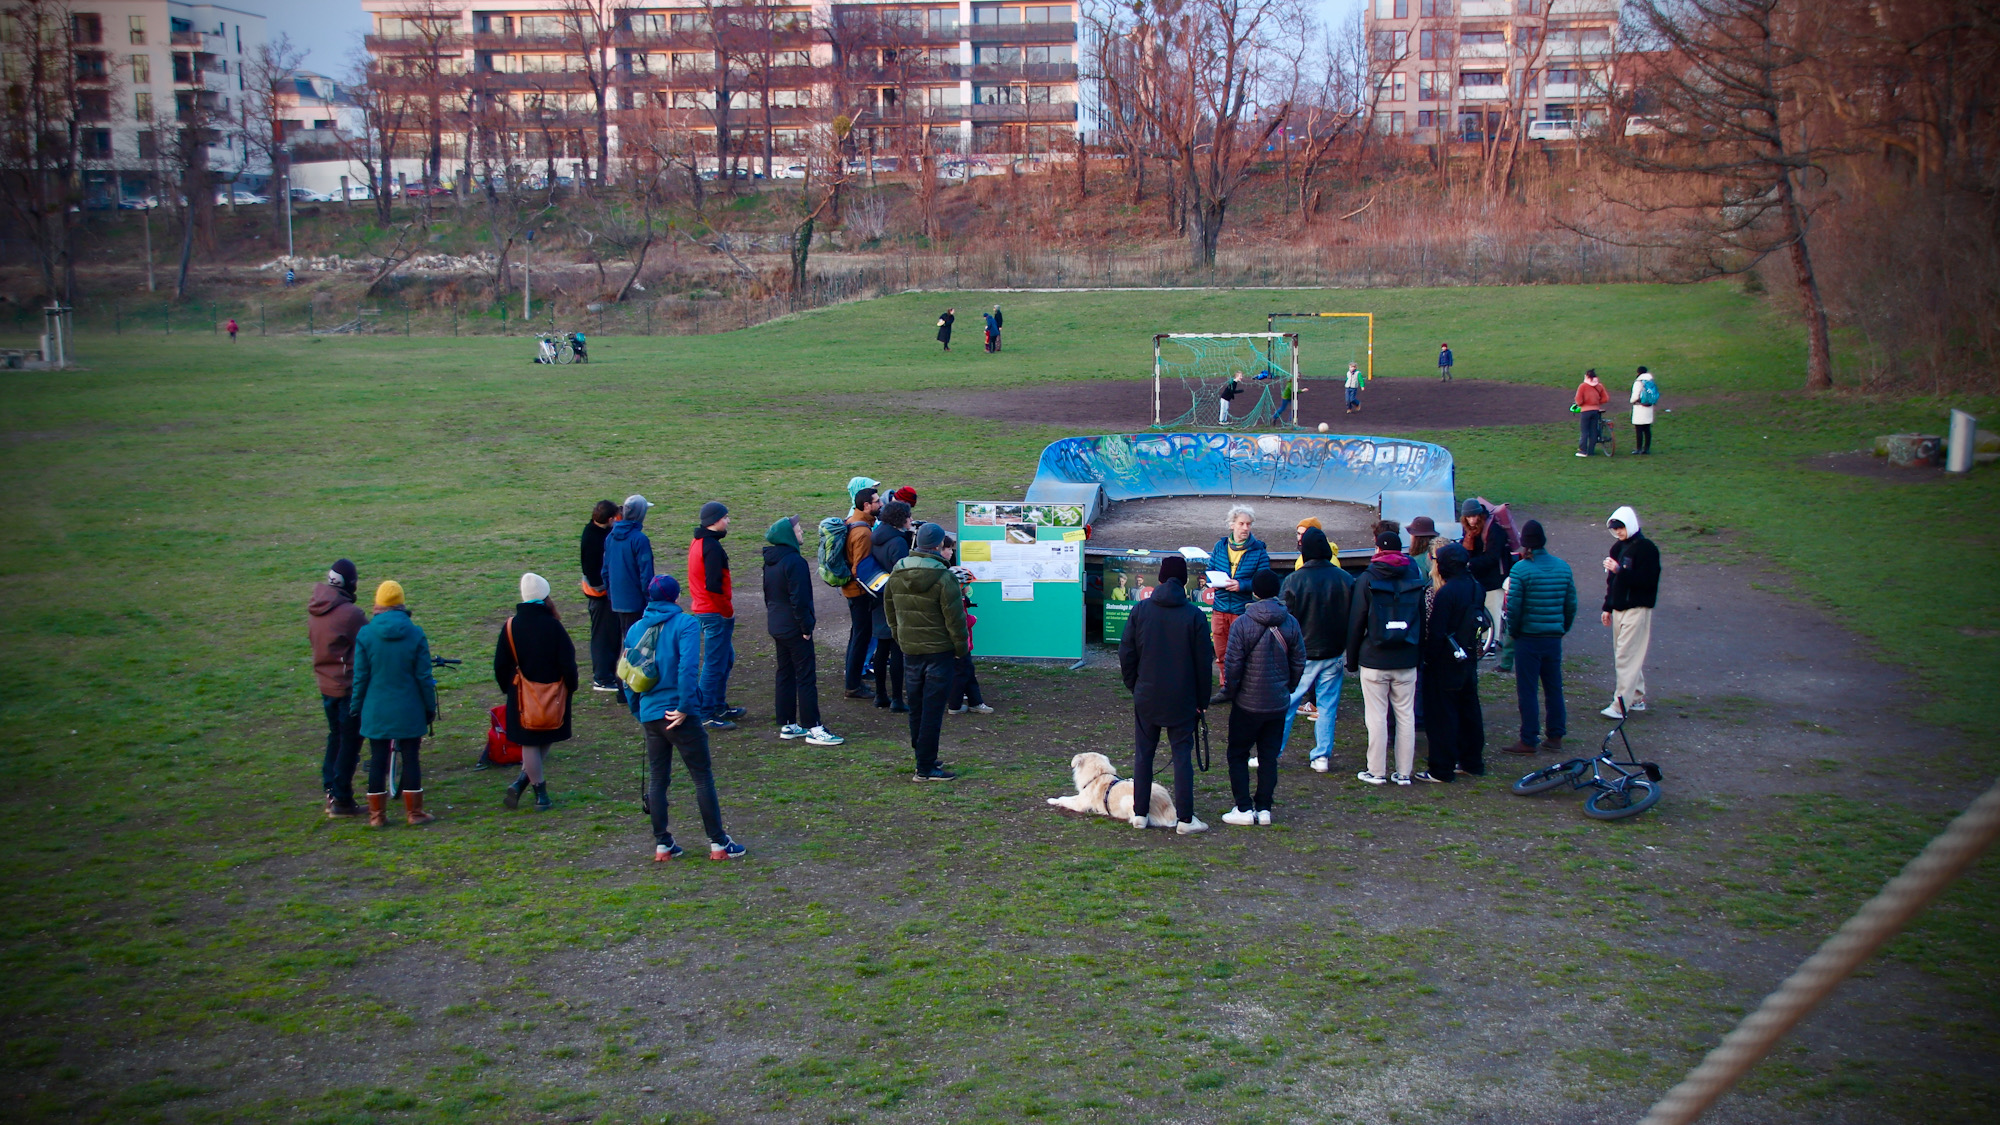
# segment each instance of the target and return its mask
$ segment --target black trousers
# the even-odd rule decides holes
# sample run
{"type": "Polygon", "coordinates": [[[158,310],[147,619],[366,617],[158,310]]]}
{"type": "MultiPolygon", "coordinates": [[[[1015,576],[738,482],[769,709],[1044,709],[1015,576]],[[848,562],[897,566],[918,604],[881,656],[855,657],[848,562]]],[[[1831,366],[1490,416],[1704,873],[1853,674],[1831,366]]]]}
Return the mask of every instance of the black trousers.
{"type": "Polygon", "coordinates": [[[1445,688],[1438,686],[1443,676],[1435,674],[1426,677],[1425,688],[1430,698],[1427,713],[1428,771],[1441,781],[1452,781],[1457,768],[1475,775],[1485,774],[1483,713],[1478,694],[1477,673],[1465,674],[1463,687],[1445,688]]]}
{"type": "Polygon", "coordinates": [[[1635,453],[1650,453],[1652,424],[1641,424],[1633,423],[1635,453]]]}
{"type": "Polygon", "coordinates": [[[370,794],[386,793],[389,759],[392,747],[400,756],[399,789],[405,791],[421,791],[422,782],[419,752],[421,743],[421,738],[393,739],[371,739],[368,773],[368,790],[370,794]]]}
{"type": "Polygon", "coordinates": [[[349,711],[349,696],[333,697],[321,696],[328,727],[328,732],[322,763],[322,790],[339,804],[350,805],[354,804],[353,780],[358,764],[361,740],[358,717],[349,711]]]}
{"type": "Polygon", "coordinates": [[[620,627],[620,617],[611,609],[608,597],[586,596],[591,631],[589,644],[593,683],[602,686],[615,686],[618,682],[616,674],[617,664],[623,648],[623,633],[620,627]]]}
{"type": "Polygon", "coordinates": [[[905,655],[891,636],[879,632],[875,638],[874,672],[875,678],[874,688],[879,706],[888,706],[892,700],[901,701],[905,694],[906,666],[905,655]]]}
{"type": "Polygon", "coordinates": [[[618,631],[619,643],[622,647],[624,637],[629,631],[631,627],[639,622],[643,615],[643,611],[613,611],[618,620],[618,631]]]}
{"type": "Polygon", "coordinates": [[[954,708],[969,705],[983,705],[983,697],[976,678],[976,667],[970,654],[957,658],[952,692],[949,701],[949,707],[954,708]]]}
{"type": "Polygon", "coordinates": [[[845,659],[845,690],[849,692],[860,690],[863,685],[862,671],[866,663],[870,643],[873,638],[873,596],[864,593],[856,597],[846,599],[850,618],[850,632],[845,659]]]}
{"type": "Polygon", "coordinates": [[[1285,712],[1260,713],[1231,707],[1226,755],[1235,809],[1267,810],[1271,808],[1278,775],[1278,762],[1285,726],[1285,712]],[[1258,757],[1257,783],[1254,798],[1251,791],[1248,760],[1253,756],[1258,757]]]}
{"type": "Polygon", "coordinates": [[[822,719],[817,695],[815,653],[812,641],[802,636],[773,637],[776,655],[775,694],[774,718],[780,726],[795,724],[810,729],[821,725],[822,719]]]}
{"type": "Polygon", "coordinates": [[[721,843],[726,837],[713,778],[707,734],[699,719],[691,714],[670,729],[665,718],[643,723],[648,767],[648,799],[652,828],[656,844],[673,844],[669,823],[667,796],[671,778],[673,750],[678,747],[685,766],[694,783],[697,808],[710,842],[721,843]]]}
{"type": "Polygon", "coordinates": [[[1164,730],[1168,739],[1174,779],[1173,798],[1176,815],[1183,822],[1195,819],[1193,808],[1194,781],[1193,750],[1197,722],[1166,728],[1135,716],[1134,804],[1135,813],[1148,807],[1153,782],[1155,758],[1160,735],[1164,730]]]}
{"type": "Polygon", "coordinates": [[[1579,452],[1587,455],[1592,454],[1600,436],[1601,412],[1593,410],[1579,412],[1579,452]]]}
{"type": "Polygon", "coordinates": [[[915,755],[916,772],[925,773],[937,766],[939,758],[939,742],[948,699],[955,673],[955,656],[950,652],[906,656],[905,661],[906,689],[908,693],[910,741],[915,755]]]}

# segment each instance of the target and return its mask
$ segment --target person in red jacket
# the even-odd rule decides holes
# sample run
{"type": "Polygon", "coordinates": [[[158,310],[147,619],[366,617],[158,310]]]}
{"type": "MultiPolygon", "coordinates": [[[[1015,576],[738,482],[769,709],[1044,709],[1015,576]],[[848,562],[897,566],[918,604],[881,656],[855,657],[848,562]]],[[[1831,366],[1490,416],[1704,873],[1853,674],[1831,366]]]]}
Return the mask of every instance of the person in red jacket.
{"type": "Polygon", "coordinates": [[[702,628],[702,655],[696,703],[697,712],[708,730],[736,729],[736,720],[746,716],[746,709],[729,705],[726,700],[728,680],[734,664],[732,579],[727,555],[721,544],[729,525],[728,507],[718,501],[710,501],[701,508],[696,532],[689,549],[688,585],[692,593],[691,612],[702,628]]]}
{"type": "Polygon", "coordinates": [[[344,558],[335,561],[323,582],[314,586],[308,603],[309,631],[314,668],[329,729],[321,768],[327,817],[359,816],[352,789],[361,743],[358,716],[348,710],[353,677],[353,651],[356,637],[369,618],[356,604],[357,570],[352,562],[344,558]]]}
{"type": "Polygon", "coordinates": [[[1600,437],[1602,413],[1610,398],[1608,389],[1603,386],[1594,369],[1588,369],[1582,382],[1575,392],[1574,403],[1578,409],[1580,418],[1579,457],[1590,457],[1600,437]]]}

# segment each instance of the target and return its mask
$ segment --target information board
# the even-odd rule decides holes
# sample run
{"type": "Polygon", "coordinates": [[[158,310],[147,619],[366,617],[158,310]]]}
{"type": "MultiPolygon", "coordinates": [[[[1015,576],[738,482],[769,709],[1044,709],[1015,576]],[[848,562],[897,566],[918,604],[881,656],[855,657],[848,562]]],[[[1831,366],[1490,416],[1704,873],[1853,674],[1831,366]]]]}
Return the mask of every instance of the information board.
{"type": "MultiPolygon", "coordinates": [[[[1103,640],[1108,644],[1117,644],[1122,638],[1125,626],[1133,608],[1152,594],[1156,586],[1160,564],[1167,555],[1147,553],[1103,557],[1103,640]]],[[[1213,612],[1213,591],[1206,587],[1201,566],[1190,566],[1190,595],[1192,601],[1206,613],[1213,612]]]]}
{"type": "Polygon", "coordinates": [[[985,656],[1081,659],[1084,629],[1082,508],[1076,506],[1011,502],[960,502],[957,563],[975,576],[969,592],[976,604],[975,654],[985,656]]]}

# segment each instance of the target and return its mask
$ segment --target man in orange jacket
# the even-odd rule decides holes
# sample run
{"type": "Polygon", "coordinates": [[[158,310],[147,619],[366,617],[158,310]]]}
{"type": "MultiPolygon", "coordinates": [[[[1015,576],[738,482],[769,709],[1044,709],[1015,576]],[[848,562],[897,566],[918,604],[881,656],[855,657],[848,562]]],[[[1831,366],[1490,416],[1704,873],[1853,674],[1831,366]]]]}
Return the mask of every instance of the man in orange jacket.
{"type": "Polygon", "coordinates": [[[1601,383],[1594,369],[1588,369],[1582,382],[1575,392],[1574,402],[1579,411],[1580,423],[1579,449],[1576,457],[1591,457],[1600,435],[1602,411],[1610,399],[1608,391],[1601,383]]]}
{"type": "Polygon", "coordinates": [[[733,644],[733,586],[727,554],[720,545],[729,525],[728,507],[718,501],[709,501],[700,510],[698,526],[689,548],[688,585],[692,595],[691,612],[702,627],[702,643],[697,712],[708,730],[736,729],[736,720],[746,716],[747,710],[727,704],[728,681],[735,659],[733,644]]]}

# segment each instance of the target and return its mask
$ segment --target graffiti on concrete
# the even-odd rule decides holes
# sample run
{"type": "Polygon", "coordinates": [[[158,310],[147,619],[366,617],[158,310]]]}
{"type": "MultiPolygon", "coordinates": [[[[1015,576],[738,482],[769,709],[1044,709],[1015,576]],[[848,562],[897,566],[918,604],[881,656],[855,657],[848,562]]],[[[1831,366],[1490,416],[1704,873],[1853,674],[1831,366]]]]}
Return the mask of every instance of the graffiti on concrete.
{"type": "Polygon", "coordinates": [[[1348,435],[1171,433],[1072,437],[1056,441],[1044,449],[1029,496],[1045,484],[1099,484],[1110,501],[1178,495],[1277,496],[1375,503],[1384,491],[1454,492],[1454,468],[1450,451],[1436,444],[1388,438],[1348,435]]]}

